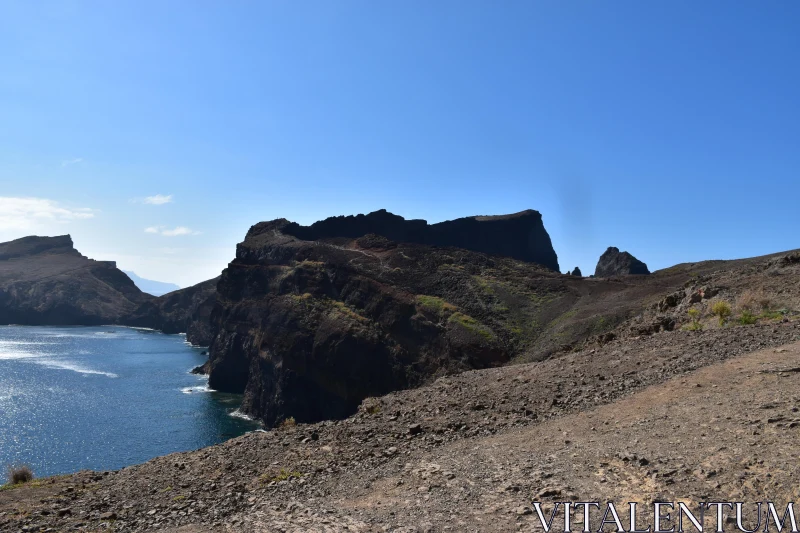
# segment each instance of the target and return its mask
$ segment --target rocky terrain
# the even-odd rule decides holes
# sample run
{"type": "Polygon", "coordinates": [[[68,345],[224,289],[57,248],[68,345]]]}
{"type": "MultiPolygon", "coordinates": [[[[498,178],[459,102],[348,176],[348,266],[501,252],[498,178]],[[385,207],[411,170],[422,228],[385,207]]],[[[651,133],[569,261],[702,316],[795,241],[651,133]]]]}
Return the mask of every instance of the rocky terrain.
{"type": "Polygon", "coordinates": [[[251,433],[211,448],[167,456],[114,472],[83,472],[0,489],[0,531],[146,531],[180,533],[306,531],[502,531],[539,530],[530,501],[725,501],[796,501],[798,494],[797,436],[800,429],[800,325],[795,316],[700,331],[671,331],[620,339],[544,361],[467,372],[438,379],[430,385],[365,400],[356,414],[345,420],[306,424],[288,424],[270,431],[251,433]]]}
{"type": "MultiPolygon", "coordinates": [[[[396,242],[375,234],[306,240],[286,233],[287,220],[254,225],[212,293],[213,282],[171,305],[210,312],[211,382],[245,391],[245,408],[277,427],[245,435],[215,447],[163,457],[115,472],[84,472],[0,488],[0,531],[153,531],[183,533],[227,531],[536,531],[531,500],[637,501],[674,500],[794,501],[797,496],[797,432],[800,427],[800,251],[748,259],[681,264],[646,276],[619,275],[608,279],[567,276],[535,264],[463,249],[396,242]]],[[[169,311],[167,294],[151,316],[169,311]]]]}
{"type": "Polygon", "coordinates": [[[69,235],[55,237],[28,237],[0,244],[0,324],[63,325],[79,324],[88,325],[116,323],[119,317],[131,312],[151,297],[142,293],[124,273],[117,269],[114,261],[95,261],[82,256],[74,247],[69,235]]]}
{"type": "MultiPolygon", "coordinates": [[[[646,284],[635,280],[588,279],[564,275],[543,265],[514,258],[531,256],[531,235],[541,233],[541,217],[534,211],[499,217],[477,217],[428,226],[422,221],[409,221],[382,211],[356,217],[334,217],[305,228],[282,219],[254,225],[237,248],[237,256],[220,277],[211,323],[210,360],[206,366],[212,389],[244,394],[243,410],[271,427],[287,417],[306,422],[345,417],[353,413],[362,399],[430,382],[437,377],[471,369],[501,366],[510,362],[542,359],[582,344],[588,338],[605,334],[640,311],[644,302],[687,280],[681,271],[646,284]],[[408,242],[455,242],[472,249],[408,242]],[[463,230],[481,237],[473,243],[459,240],[463,230]],[[482,251],[507,252],[508,256],[487,254],[482,251]],[[489,242],[504,243],[491,249],[489,242]]],[[[552,253],[549,238],[539,238],[536,253],[552,253]]]]}
{"type": "MultiPolygon", "coordinates": [[[[271,427],[288,418],[304,422],[343,418],[353,413],[364,398],[429,383],[438,377],[467,370],[502,366],[511,362],[537,361],[627,334],[648,334],[685,325],[688,302],[714,303],[713,298],[734,298],[752,284],[750,276],[764,277],[764,259],[680,265],[648,276],[629,275],[647,268],[629,254],[610,247],[599,262],[615,272],[613,277],[582,278],[578,270],[567,276],[538,264],[473,250],[391,240],[388,236],[423,242],[432,228],[487,225],[487,229],[473,229],[480,236],[499,228],[506,252],[516,249],[511,239],[516,234],[522,250],[531,242],[525,231],[508,234],[509,224],[532,224],[538,233],[540,217],[532,211],[500,217],[478,217],[429,226],[381,211],[356,217],[337,217],[304,227],[283,219],[255,224],[237,247],[237,256],[220,277],[211,323],[210,359],[205,367],[213,389],[244,394],[243,411],[271,427]],[[724,272],[734,272],[729,281],[724,272]]],[[[775,278],[796,272],[771,266],[775,278]]],[[[472,248],[484,249],[484,238],[472,248]]]]}

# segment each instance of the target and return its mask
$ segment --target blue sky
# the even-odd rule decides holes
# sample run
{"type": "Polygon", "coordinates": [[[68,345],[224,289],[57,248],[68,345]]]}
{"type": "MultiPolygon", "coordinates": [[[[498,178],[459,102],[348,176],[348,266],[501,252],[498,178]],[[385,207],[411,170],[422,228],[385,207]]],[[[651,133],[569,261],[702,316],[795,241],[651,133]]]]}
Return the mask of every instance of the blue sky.
{"type": "Polygon", "coordinates": [[[283,217],[306,224],[328,216],[384,209],[433,222],[469,215],[509,213],[531,208],[541,211],[564,271],[577,265],[588,274],[608,245],[628,250],[655,269],[686,261],[751,256],[800,247],[800,2],[633,2],[439,1],[199,2],[100,1],[0,2],[0,182],[0,241],[29,234],[72,234],[79,250],[95,259],[112,259],[141,276],[186,285],[217,275],[233,257],[236,245],[254,222],[283,217]]]}

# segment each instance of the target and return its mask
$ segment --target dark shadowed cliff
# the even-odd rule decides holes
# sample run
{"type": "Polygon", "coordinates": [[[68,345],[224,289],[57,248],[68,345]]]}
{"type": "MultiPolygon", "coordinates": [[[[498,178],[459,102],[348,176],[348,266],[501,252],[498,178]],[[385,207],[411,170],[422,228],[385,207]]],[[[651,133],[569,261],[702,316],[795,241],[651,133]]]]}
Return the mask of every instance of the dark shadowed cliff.
{"type": "Polygon", "coordinates": [[[377,234],[394,241],[445,247],[456,247],[483,253],[509,257],[542,265],[555,271],[559,270],[558,260],[549,236],[543,225],[541,214],[533,209],[509,215],[467,217],[430,225],[424,220],[408,220],[382,209],[365,215],[331,217],[308,226],[303,226],[289,222],[283,232],[303,240],[315,240],[329,238],[357,238],[369,234],[377,234]]]}
{"type": "Polygon", "coordinates": [[[305,227],[281,219],[254,225],[237,248],[236,258],[223,273],[217,287],[217,302],[211,317],[212,340],[207,368],[212,389],[245,393],[243,410],[271,425],[290,415],[301,422],[348,416],[364,398],[419,385],[439,376],[464,370],[502,365],[512,361],[543,359],[613,329],[640,308],[643,300],[665,289],[638,284],[567,276],[520,257],[542,258],[530,249],[532,227],[541,223],[538,213],[531,211],[505,217],[477,217],[428,226],[424,221],[408,221],[381,210],[366,216],[336,217],[305,227]],[[474,250],[440,245],[445,242],[459,243],[474,250]],[[470,227],[481,237],[470,242],[470,227]],[[530,223],[524,231],[520,220],[530,223]],[[495,254],[506,250],[508,257],[495,254]]]}
{"type": "Polygon", "coordinates": [[[38,325],[91,325],[117,323],[120,317],[131,312],[151,297],[142,293],[128,277],[111,261],[94,261],[83,256],[74,248],[70,235],[54,237],[27,237],[0,244],[0,324],[10,323],[38,325]]]}

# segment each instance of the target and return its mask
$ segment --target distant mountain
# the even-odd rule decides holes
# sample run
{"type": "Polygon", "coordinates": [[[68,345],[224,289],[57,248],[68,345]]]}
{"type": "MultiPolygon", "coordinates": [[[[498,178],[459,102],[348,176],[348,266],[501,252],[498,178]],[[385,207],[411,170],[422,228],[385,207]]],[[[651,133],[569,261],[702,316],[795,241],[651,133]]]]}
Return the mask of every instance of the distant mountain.
{"type": "Polygon", "coordinates": [[[138,288],[144,292],[154,296],[160,296],[173,291],[180,290],[179,286],[175,284],[151,280],[140,277],[133,272],[122,270],[135,284],[138,288]]]}

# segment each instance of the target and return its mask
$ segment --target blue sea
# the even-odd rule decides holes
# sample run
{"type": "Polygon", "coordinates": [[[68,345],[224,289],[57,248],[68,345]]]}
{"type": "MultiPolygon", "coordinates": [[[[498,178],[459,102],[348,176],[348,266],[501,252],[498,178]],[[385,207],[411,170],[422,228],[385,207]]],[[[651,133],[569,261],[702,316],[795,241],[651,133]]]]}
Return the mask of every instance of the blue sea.
{"type": "Polygon", "coordinates": [[[190,370],[207,360],[202,349],[190,346],[182,335],[167,335],[153,331],[120,327],[48,327],[0,326],[0,470],[7,465],[29,465],[37,477],[72,472],[84,469],[109,470],[143,462],[160,455],[206,447],[258,428],[257,424],[236,415],[241,397],[209,391],[205,377],[189,374],[190,370]]]}

